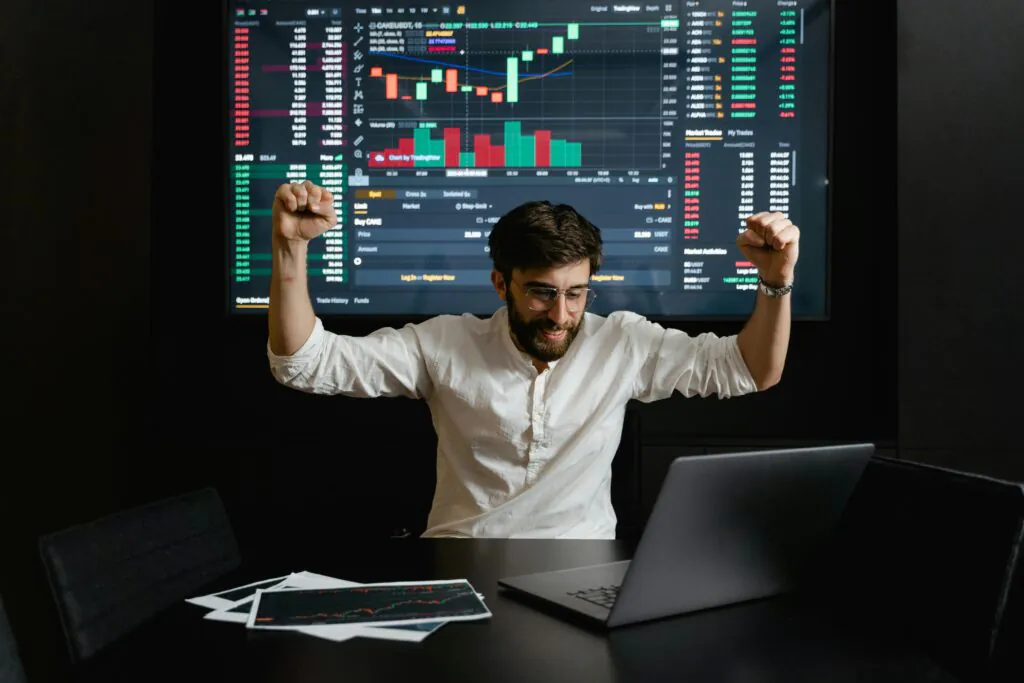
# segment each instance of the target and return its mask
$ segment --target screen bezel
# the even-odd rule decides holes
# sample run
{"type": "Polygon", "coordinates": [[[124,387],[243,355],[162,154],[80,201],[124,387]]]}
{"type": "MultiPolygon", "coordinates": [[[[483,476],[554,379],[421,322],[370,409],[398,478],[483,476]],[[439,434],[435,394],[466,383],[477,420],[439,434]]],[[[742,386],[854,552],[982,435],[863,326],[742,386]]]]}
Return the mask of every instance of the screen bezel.
{"type": "MultiPolygon", "coordinates": [[[[233,238],[230,223],[232,213],[230,168],[232,153],[233,128],[230,117],[231,107],[231,88],[229,82],[231,63],[230,25],[232,20],[232,7],[238,3],[232,0],[221,0],[220,50],[221,54],[220,90],[221,96],[221,166],[220,171],[223,214],[221,218],[223,255],[221,261],[222,313],[227,321],[236,321],[253,319],[266,320],[266,313],[239,312],[231,305],[232,251],[233,238]]],[[[825,272],[824,311],[820,314],[792,315],[792,321],[812,323],[831,322],[833,318],[833,262],[834,194],[835,80],[835,12],[837,0],[819,0],[828,12],[828,33],[825,135],[826,139],[824,261],[825,272]]],[[[420,323],[438,315],[410,312],[404,314],[342,313],[315,313],[328,325],[344,324],[371,325],[375,327],[397,327],[411,323],[420,323]]],[[[747,321],[750,314],[723,315],[701,314],[659,314],[634,311],[653,322],[668,325],[684,325],[694,323],[734,323],[747,321]]],[[[494,311],[504,306],[495,293],[494,311]]],[[[492,313],[471,313],[478,317],[489,317],[492,313]]],[[[754,307],[754,296],[752,292],[751,301],[751,313],[754,307]]],[[[453,311],[449,313],[460,315],[462,311],[453,311]]]]}

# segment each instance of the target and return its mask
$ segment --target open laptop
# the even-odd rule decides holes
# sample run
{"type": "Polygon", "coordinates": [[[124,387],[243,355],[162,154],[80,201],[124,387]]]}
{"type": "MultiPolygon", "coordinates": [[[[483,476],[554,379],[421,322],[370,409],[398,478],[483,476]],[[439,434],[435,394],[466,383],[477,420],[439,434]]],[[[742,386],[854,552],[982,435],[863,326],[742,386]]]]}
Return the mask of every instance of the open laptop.
{"type": "Polygon", "coordinates": [[[609,628],[774,596],[792,590],[820,546],[836,528],[850,496],[875,450],[873,443],[679,457],[672,462],[632,560],[579,568],[501,578],[498,585],[513,594],[529,598],[609,628]]]}

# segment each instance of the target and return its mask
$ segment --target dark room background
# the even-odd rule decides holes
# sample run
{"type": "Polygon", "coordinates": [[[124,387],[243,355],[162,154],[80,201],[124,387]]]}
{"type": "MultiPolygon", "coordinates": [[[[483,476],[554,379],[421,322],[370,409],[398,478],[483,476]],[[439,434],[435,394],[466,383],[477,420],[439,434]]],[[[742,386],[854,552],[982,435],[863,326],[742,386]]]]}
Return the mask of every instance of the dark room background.
{"type": "MultiPolygon", "coordinates": [[[[39,603],[45,599],[35,558],[36,536],[133,504],[213,483],[222,491],[247,550],[272,553],[316,537],[386,534],[416,515],[431,493],[434,439],[426,406],[397,398],[368,401],[300,395],[275,385],[267,369],[263,320],[230,321],[223,316],[223,202],[219,3],[31,2],[6,2],[0,29],[0,134],[3,140],[3,349],[5,385],[0,587],[16,630],[43,632],[39,603]]],[[[1024,301],[1019,288],[1024,137],[1019,129],[1024,58],[1019,42],[1024,6],[1015,0],[902,0],[898,2],[836,0],[832,321],[796,325],[784,382],[765,394],[732,401],[674,399],[636,408],[641,412],[646,496],[673,454],[789,444],[874,441],[885,454],[1008,478],[1024,479],[1024,448],[1020,441],[1024,301]]],[[[688,332],[736,333],[738,324],[687,325],[688,332]]],[[[375,326],[330,324],[332,330],[363,335],[375,326]]]]}

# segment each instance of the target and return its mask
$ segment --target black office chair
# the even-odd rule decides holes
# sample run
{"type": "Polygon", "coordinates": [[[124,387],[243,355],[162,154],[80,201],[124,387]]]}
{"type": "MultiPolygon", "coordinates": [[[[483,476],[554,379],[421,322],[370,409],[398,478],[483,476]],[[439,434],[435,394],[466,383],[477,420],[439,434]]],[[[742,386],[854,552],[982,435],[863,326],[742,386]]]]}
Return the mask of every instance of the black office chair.
{"type": "Polygon", "coordinates": [[[995,635],[992,654],[993,666],[993,679],[1002,683],[1019,683],[1024,680],[1024,604],[1024,524],[1022,524],[1015,556],[1015,571],[1007,590],[999,630],[995,635]]]}
{"type": "Polygon", "coordinates": [[[2,598],[0,598],[0,683],[25,683],[25,676],[17,645],[3,606],[2,598]]]}
{"type": "MultiPolygon", "coordinates": [[[[1019,584],[1024,556],[1020,549],[1024,515],[1024,489],[1021,485],[912,462],[876,457],[870,462],[847,507],[839,528],[809,576],[807,588],[817,594],[818,602],[870,631],[919,647],[954,675],[970,681],[994,681],[996,645],[1009,635],[1008,611],[1015,573],[1019,584]]],[[[1018,606],[1022,597],[1018,592],[1015,597],[1018,606]]]]}
{"type": "Polygon", "coordinates": [[[388,537],[393,538],[418,538],[426,530],[436,485],[437,447],[437,437],[431,425],[429,430],[411,437],[407,434],[407,440],[393,451],[393,462],[400,462],[399,476],[394,475],[394,465],[383,467],[382,477],[390,477],[390,494],[386,501],[386,507],[381,513],[388,521],[388,537]],[[415,443],[415,448],[406,447],[404,443],[415,443]]]}
{"type": "Polygon", "coordinates": [[[235,537],[219,495],[213,488],[203,490],[124,511],[102,519],[45,536],[40,539],[41,555],[73,661],[87,659],[172,604],[184,599],[240,564],[240,555],[235,537]]]}
{"type": "Polygon", "coordinates": [[[632,408],[627,408],[620,443],[612,463],[612,474],[611,495],[613,507],[617,517],[616,538],[636,542],[642,533],[641,476],[642,463],[640,430],[641,426],[640,413],[632,408]]]}

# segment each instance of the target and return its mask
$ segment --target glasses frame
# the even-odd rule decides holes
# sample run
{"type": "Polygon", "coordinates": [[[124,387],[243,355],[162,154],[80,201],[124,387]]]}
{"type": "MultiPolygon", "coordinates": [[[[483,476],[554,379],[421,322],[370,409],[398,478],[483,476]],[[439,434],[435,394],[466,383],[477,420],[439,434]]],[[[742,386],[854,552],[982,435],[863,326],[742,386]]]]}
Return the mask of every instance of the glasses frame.
{"type": "Polygon", "coordinates": [[[536,312],[548,312],[554,308],[559,298],[565,297],[566,309],[572,313],[576,313],[587,310],[590,307],[597,296],[597,292],[591,287],[573,287],[565,289],[560,289],[552,286],[530,285],[520,285],[518,286],[523,290],[529,310],[536,312]],[[554,297],[546,307],[535,308],[530,304],[531,292],[535,290],[539,290],[547,292],[555,292],[554,297]],[[573,308],[573,305],[565,295],[570,292],[583,292],[584,302],[581,308],[573,308]]]}

